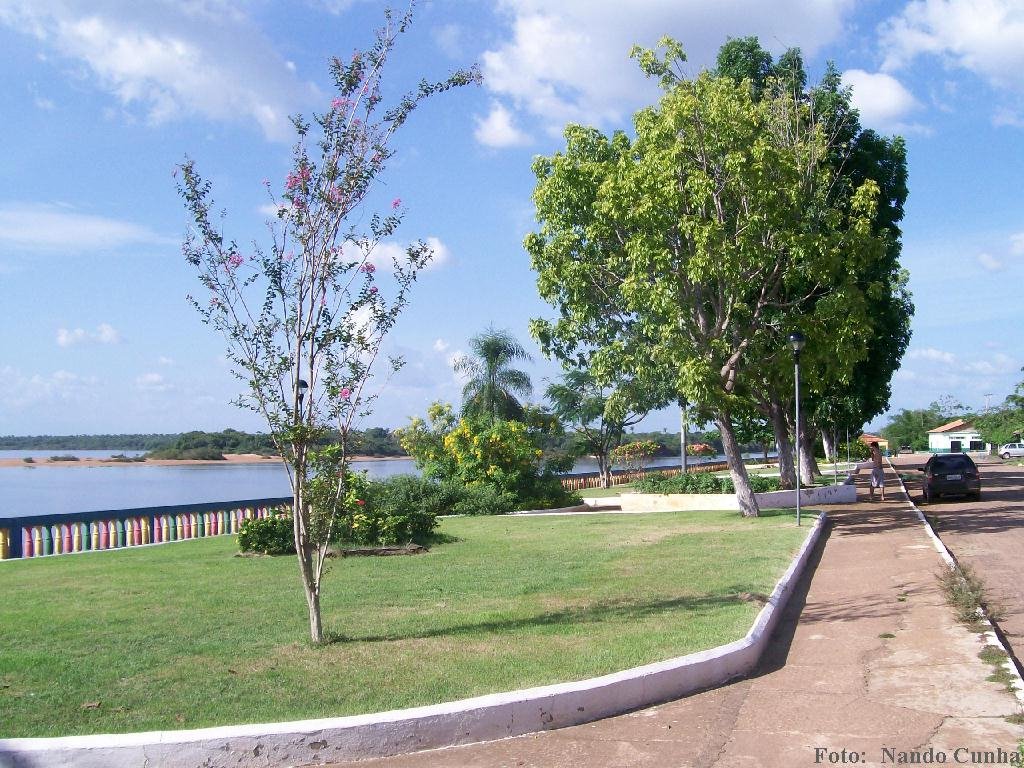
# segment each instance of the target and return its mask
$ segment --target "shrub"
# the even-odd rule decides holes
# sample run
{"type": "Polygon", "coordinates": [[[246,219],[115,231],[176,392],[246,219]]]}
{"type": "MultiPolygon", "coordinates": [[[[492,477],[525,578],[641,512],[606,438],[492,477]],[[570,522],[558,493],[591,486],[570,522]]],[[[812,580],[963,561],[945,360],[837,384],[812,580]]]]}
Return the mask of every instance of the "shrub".
{"type": "Polygon", "coordinates": [[[55,455],[49,457],[48,460],[50,462],[69,462],[80,461],[79,457],[72,455],[55,455]]]}
{"type": "Polygon", "coordinates": [[[449,492],[438,484],[426,479],[410,475],[397,475],[381,481],[369,481],[366,486],[365,497],[342,528],[341,537],[344,541],[356,544],[387,546],[412,542],[423,544],[428,542],[437,524],[437,515],[447,511],[445,507],[449,502],[449,492]]]}
{"type": "MultiPolygon", "coordinates": [[[[719,477],[709,472],[699,472],[682,475],[669,476],[657,474],[649,476],[635,484],[636,489],[642,493],[677,494],[726,494],[735,492],[731,477],[719,477]]],[[[756,493],[761,493],[779,490],[779,478],[750,474],[751,489],[756,493]]]]}
{"type": "Polygon", "coordinates": [[[517,500],[514,494],[501,491],[492,485],[482,483],[467,485],[448,483],[444,485],[450,489],[451,497],[453,501],[449,507],[451,514],[474,515],[494,515],[507,514],[515,509],[517,500]]]}
{"type": "Polygon", "coordinates": [[[35,463],[35,461],[33,457],[25,457],[22,459],[24,463],[35,463]]]}
{"type": "Polygon", "coordinates": [[[534,413],[530,422],[465,418],[457,419],[450,405],[433,404],[428,412],[429,423],[415,418],[407,429],[399,431],[402,446],[413,456],[427,478],[436,480],[452,494],[448,504],[461,514],[495,514],[520,509],[561,507],[581,503],[580,496],[565,490],[554,471],[565,462],[565,456],[546,461],[540,444],[556,429],[553,420],[544,414],[534,413]],[[486,486],[491,490],[479,490],[479,486],[486,486]]]}
{"type": "Polygon", "coordinates": [[[257,518],[247,519],[243,521],[238,533],[238,544],[241,552],[259,552],[270,555],[295,554],[292,515],[284,513],[280,513],[264,518],[257,518]]]}

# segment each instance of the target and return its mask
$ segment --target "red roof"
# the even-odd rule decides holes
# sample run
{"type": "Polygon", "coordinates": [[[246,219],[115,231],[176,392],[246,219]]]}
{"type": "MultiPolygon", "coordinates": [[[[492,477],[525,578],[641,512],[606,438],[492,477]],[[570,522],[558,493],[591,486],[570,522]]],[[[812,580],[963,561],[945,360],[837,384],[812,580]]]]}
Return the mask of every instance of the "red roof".
{"type": "Polygon", "coordinates": [[[930,433],[938,433],[952,431],[958,431],[973,430],[974,428],[970,422],[962,419],[957,419],[953,421],[930,430],[927,431],[930,433]]]}

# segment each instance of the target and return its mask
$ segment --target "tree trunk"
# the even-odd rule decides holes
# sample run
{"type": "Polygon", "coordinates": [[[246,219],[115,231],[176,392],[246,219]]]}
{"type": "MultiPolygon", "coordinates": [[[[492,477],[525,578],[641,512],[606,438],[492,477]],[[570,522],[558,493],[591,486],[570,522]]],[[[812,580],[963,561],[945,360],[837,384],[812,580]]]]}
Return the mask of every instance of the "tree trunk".
{"type": "Polygon", "coordinates": [[[602,489],[607,489],[611,487],[611,463],[607,454],[608,453],[600,454],[596,456],[598,463],[598,470],[602,489]]]}
{"type": "Polygon", "coordinates": [[[755,497],[750,485],[749,478],[734,431],[728,411],[723,409],[718,415],[716,421],[722,438],[724,451],[726,456],[741,512],[746,517],[759,517],[759,508],[755,497]]]}
{"type": "Polygon", "coordinates": [[[801,483],[806,486],[813,486],[816,476],[821,474],[814,456],[815,430],[813,426],[802,420],[800,427],[800,437],[799,442],[801,483]]]}
{"type": "Polygon", "coordinates": [[[688,472],[687,441],[687,404],[685,400],[680,400],[681,413],[681,417],[680,421],[681,425],[680,441],[681,453],[681,470],[684,475],[688,472]]]}
{"type": "Polygon", "coordinates": [[[780,474],[780,487],[787,490],[796,488],[796,476],[793,459],[793,445],[790,439],[789,423],[783,406],[773,402],[770,406],[770,417],[777,445],[780,474]]]}
{"type": "Polygon", "coordinates": [[[309,541],[308,530],[308,521],[303,502],[303,480],[297,467],[295,474],[293,501],[293,529],[296,551],[304,593],[307,603],[310,625],[310,635],[312,642],[319,644],[323,642],[323,631],[319,595],[319,581],[316,576],[313,561],[315,546],[309,541]]]}
{"type": "Polygon", "coordinates": [[[836,463],[838,459],[836,449],[836,442],[835,435],[829,430],[822,430],[821,435],[825,458],[832,463],[836,463]]]}

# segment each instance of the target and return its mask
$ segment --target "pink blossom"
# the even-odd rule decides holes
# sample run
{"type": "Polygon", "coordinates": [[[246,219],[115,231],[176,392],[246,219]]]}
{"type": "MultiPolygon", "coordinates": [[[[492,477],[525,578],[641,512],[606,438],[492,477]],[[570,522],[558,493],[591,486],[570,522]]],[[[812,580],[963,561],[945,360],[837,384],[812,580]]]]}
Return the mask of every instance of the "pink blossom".
{"type": "Polygon", "coordinates": [[[237,267],[241,265],[244,260],[242,256],[237,253],[233,253],[228,260],[229,264],[233,267],[237,267]]]}
{"type": "Polygon", "coordinates": [[[372,286],[369,291],[370,295],[378,293],[378,289],[377,286],[372,286]]]}
{"type": "Polygon", "coordinates": [[[366,500],[358,499],[354,502],[359,506],[364,506],[366,502],[364,501],[366,500]]]}
{"type": "Polygon", "coordinates": [[[339,186],[335,185],[331,185],[328,189],[327,196],[332,203],[341,204],[345,198],[344,190],[339,186]]]}
{"type": "Polygon", "coordinates": [[[402,202],[400,198],[396,198],[392,201],[391,206],[393,210],[395,210],[399,208],[401,206],[402,202]]]}
{"type": "Polygon", "coordinates": [[[351,395],[351,390],[347,387],[343,387],[339,393],[341,398],[345,400],[349,400],[351,395]]]}
{"type": "Polygon", "coordinates": [[[372,274],[376,271],[376,266],[372,263],[368,262],[364,262],[359,268],[359,270],[367,274],[372,274]]]}
{"type": "Polygon", "coordinates": [[[331,103],[332,110],[339,110],[345,106],[345,100],[336,96],[331,103]]]}

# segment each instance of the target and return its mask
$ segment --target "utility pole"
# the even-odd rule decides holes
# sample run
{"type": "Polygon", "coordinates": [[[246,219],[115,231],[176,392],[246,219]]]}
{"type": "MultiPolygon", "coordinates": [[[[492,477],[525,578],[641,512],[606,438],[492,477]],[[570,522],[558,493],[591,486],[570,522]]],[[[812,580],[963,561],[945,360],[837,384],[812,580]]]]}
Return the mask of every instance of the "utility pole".
{"type": "Polygon", "coordinates": [[[987,393],[984,395],[985,399],[985,404],[984,413],[988,414],[989,408],[989,400],[993,395],[993,393],[987,393]]]}

